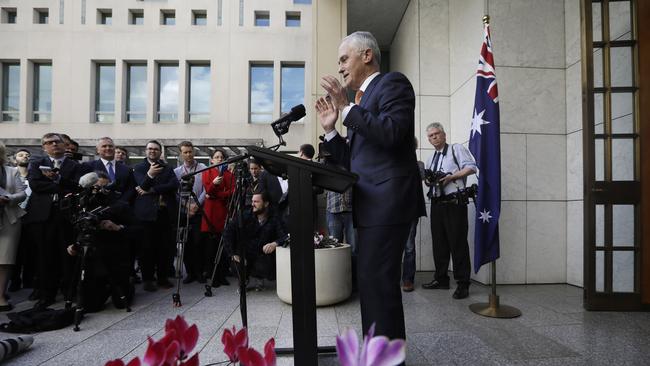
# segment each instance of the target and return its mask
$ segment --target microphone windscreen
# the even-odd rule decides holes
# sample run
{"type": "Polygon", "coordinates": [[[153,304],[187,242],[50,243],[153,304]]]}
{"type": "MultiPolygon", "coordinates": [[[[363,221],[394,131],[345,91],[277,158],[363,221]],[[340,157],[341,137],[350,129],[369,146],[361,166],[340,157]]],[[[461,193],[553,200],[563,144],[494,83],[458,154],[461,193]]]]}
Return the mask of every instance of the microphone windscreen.
{"type": "Polygon", "coordinates": [[[292,108],[290,113],[292,114],[293,118],[294,121],[298,120],[305,116],[306,115],[306,111],[304,105],[302,104],[300,104],[293,107],[292,108]]]}
{"type": "Polygon", "coordinates": [[[94,172],[90,172],[80,177],[79,182],[78,182],[81,187],[85,189],[93,186],[97,183],[99,179],[98,175],[94,172]]]}
{"type": "Polygon", "coordinates": [[[19,353],[23,352],[32,345],[34,340],[33,336],[27,335],[23,335],[18,337],[8,338],[0,341],[0,362],[12,357],[19,353]]]}

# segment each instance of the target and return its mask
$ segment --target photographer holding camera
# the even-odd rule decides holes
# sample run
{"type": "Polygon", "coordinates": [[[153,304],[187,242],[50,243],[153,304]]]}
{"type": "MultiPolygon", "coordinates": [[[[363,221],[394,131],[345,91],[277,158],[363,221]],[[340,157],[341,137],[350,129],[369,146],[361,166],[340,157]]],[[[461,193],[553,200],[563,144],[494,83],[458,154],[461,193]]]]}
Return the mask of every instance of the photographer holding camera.
{"type": "MultiPolygon", "coordinates": [[[[134,292],[133,286],[130,282],[130,275],[132,266],[129,243],[129,234],[136,221],[127,202],[121,199],[118,192],[108,189],[111,179],[107,173],[102,171],[86,173],[80,180],[80,185],[85,189],[74,198],[73,210],[74,224],[77,235],[77,242],[67,247],[68,255],[77,256],[83,254],[85,249],[86,257],[84,261],[84,275],[82,287],[82,294],[84,311],[91,312],[98,311],[102,309],[108,297],[111,296],[115,307],[121,309],[129,306],[132,300],[134,292]]],[[[75,280],[79,280],[79,273],[75,273],[75,280]]]]}
{"type": "Polygon", "coordinates": [[[459,144],[447,144],[444,128],[440,123],[434,122],[427,126],[426,132],[429,141],[434,147],[437,152],[427,160],[425,167],[425,183],[430,187],[427,195],[431,201],[431,209],[430,220],[434,261],[436,270],[433,281],[422,285],[423,289],[450,289],[448,271],[450,253],[453,260],[454,272],[454,277],[458,285],[453,295],[453,299],[462,299],[468,297],[470,281],[470,265],[469,248],[467,239],[468,229],[467,206],[472,189],[465,189],[466,177],[477,172],[477,167],[473,157],[467,148],[459,144]]]}

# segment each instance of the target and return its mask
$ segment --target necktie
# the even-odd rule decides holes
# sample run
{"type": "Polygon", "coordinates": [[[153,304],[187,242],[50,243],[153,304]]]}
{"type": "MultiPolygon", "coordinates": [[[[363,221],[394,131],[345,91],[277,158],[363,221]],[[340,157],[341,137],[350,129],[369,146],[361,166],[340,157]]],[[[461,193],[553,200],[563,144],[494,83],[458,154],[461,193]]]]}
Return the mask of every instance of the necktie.
{"type": "Polygon", "coordinates": [[[114,171],[112,162],[108,161],[106,165],[107,167],[107,172],[111,182],[114,182],[115,180],[115,173],[114,171]]]}
{"type": "Polygon", "coordinates": [[[53,162],[53,167],[56,169],[60,169],[61,165],[61,160],[55,159],[53,162]]]}
{"type": "Polygon", "coordinates": [[[358,105],[359,105],[362,98],[364,94],[363,90],[358,89],[355,95],[355,104],[358,105]]]}

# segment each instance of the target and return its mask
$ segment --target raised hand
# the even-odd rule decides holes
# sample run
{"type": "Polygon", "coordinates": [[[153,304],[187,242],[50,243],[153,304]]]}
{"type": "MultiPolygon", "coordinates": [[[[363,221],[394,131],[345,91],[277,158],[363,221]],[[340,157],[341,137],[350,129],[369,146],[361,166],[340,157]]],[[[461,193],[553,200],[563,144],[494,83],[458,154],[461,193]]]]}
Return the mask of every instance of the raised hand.
{"type": "Polygon", "coordinates": [[[339,111],[334,105],[329,98],[321,97],[315,102],[315,108],[318,114],[319,120],[321,125],[326,133],[328,133],[334,130],[336,121],[338,120],[339,111]]]}

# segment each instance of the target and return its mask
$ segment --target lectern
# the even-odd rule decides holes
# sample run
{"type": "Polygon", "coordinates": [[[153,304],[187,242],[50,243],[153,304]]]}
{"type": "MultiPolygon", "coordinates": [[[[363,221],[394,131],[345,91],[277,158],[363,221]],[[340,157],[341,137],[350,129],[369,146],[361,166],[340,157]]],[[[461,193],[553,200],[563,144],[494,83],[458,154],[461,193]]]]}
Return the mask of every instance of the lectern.
{"type": "MultiPolygon", "coordinates": [[[[290,214],[289,229],[291,237],[290,257],[291,261],[293,338],[294,346],[294,364],[302,366],[317,366],[317,355],[319,351],[330,352],[334,351],[331,347],[319,349],[317,343],[316,307],[315,284],[315,267],[313,237],[313,216],[312,185],[332,191],[342,193],[352,186],[358,178],[355,174],[339,169],[334,169],[327,166],[251,145],[247,150],[249,155],[254,157],[272,174],[279,176],[288,176],[289,182],[289,204],[290,214]]],[[[285,353],[278,350],[278,354],[285,353]]]]}

